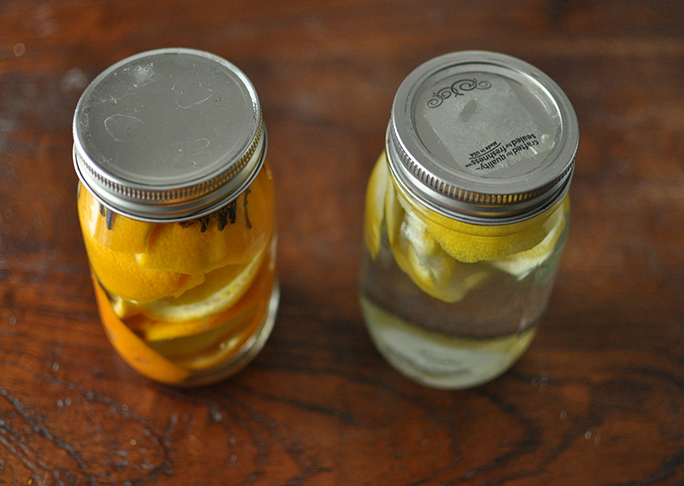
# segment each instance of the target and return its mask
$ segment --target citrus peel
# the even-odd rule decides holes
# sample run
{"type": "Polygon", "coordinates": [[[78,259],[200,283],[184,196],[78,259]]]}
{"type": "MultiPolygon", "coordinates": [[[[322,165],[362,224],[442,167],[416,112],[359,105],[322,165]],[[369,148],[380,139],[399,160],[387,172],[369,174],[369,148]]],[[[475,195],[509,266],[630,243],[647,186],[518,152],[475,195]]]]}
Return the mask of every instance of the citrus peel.
{"type": "Polygon", "coordinates": [[[364,234],[366,245],[372,257],[375,258],[379,252],[381,240],[381,224],[384,216],[385,200],[385,196],[388,180],[387,162],[384,153],[375,165],[371,173],[367,187],[365,205],[364,234]]]}
{"type": "Polygon", "coordinates": [[[247,291],[254,280],[264,260],[267,245],[265,241],[258,253],[252,257],[251,261],[243,264],[225,265],[204,275],[204,282],[188,290],[178,297],[168,297],[156,300],[146,304],[139,305],[137,310],[150,319],[173,322],[191,321],[222,312],[235,304],[247,291]]]}
{"type": "Polygon", "coordinates": [[[547,258],[555,246],[562,231],[569,202],[567,197],[539,215],[524,221],[503,225],[474,225],[449,218],[433,211],[404,195],[389,173],[387,158],[384,152],[373,167],[367,190],[364,228],[365,242],[371,257],[375,260],[380,250],[384,221],[388,243],[396,263],[421,290],[434,297],[447,302],[455,302],[462,299],[467,291],[479,285],[496,269],[501,270],[522,278],[547,258]]]}
{"type": "MultiPolygon", "coordinates": [[[[123,246],[124,236],[107,239],[102,236],[101,228],[106,224],[105,219],[97,209],[98,204],[86,190],[82,189],[79,193],[79,216],[86,249],[93,272],[107,291],[124,299],[139,302],[147,302],[166,297],[180,295],[186,290],[200,284],[204,279],[204,275],[190,275],[176,272],[160,271],[153,271],[141,268],[137,263],[135,253],[123,251],[116,251],[105,245],[117,240],[123,246]]],[[[117,231],[123,228],[142,228],[141,226],[129,225],[125,223],[126,218],[117,216],[113,220],[113,225],[119,225],[117,231]]],[[[132,239],[141,238],[142,232],[134,232],[132,239]]],[[[130,244],[137,249],[140,242],[130,244]]],[[[106,230],[114,233],[114,230],[106,230]]]]}
{"type": "Polygon", "coordinates": [[[492,265],[500,270],[504,271],[521,279],[527,276],[536,268],[547,260],[553,252],[557,245],[559,239],[566,226],[570,207],[570,200],[567,196],[547,220],[544,224],[544,228],[546,235],[540,243],[528,250],[506,256],[492,262],[492,265]]]}
{"type": "Polygon", "coordinates": [[[255,335],[264,323],[275,282],[274,197],[273,176],[266,164],[247,190],[217,216],[213,214],[188,223],[143,223],[114,213],[100,205],[86,189],[79,186],[79,217],[91,267],[97,302],[104,328],[113,346],[127,363],[140,373],[161,383],[180,384],[194,374],[231,360],[255,335]]]}
{"type": "Polygon", "coordinates": [[[180,383],[190,375],[190,371],[185,368],[176,365],[153,350],[122,322],[114,312],[107,296],[94,275],[93,279],[97,304],[103,324],[110,342],[120,355],[130,366],[143,375],[160,382],[170,384],[180,383]]]}
{"type": "Polygon", "coordinates": [[[268,311],[269,298],[275,282],[275,262],[271,255],[262,265],[253,283],[243,297],[233,306],[223,312],[196,322],[199,326],[194,329],[192,334],[179,334],[169,333],[170,328],[178,330],[182,323],[162,323],[150,321],[142,324],[141,331],[146,334],[150,346],[164,356],[172,358],[174,363],[181,367],[196,370],[205,369],[231,359],[258,330],[263,323],[268,311]],[[151,339],[162,337],[163,334],[165,339],[151,339]]]}
{"type": "Polygon", "coordinates": [[[93,271],[107,291],[124,299],[139,302],[148,302],[167,297],[181,295],[184,291],[201,283],[204,279],[204,275],[190,275],[172,272],[147,270],[140,267],[137,263],[134,254],[113,251],[103,246],[86,234],[84,238],[85,245],[93,271]]]}
{"type": "Polygon", "coordinates": [[[88,234],[103,247],[116,252],[133,253],[140,253],[145,251],[148,239],[154,225],[153,223],[138,221],[119,215],[113,215],[108,227],[107,219],[103,213],[106,209],[86,190],[79,185],[78,195],[81,212],[81,221],[88,234]]]}
{"type": "Polygon", "coordinates": [[[136,255],[137,262],[141,268],[191,274],[204,274],[226,265],[242,264],[250,261],[263,247],[271,235],[274,217],[273,182],[266,167],[245,192],[236,199],[227,220],[223,222],[216,218],[210,218],[208,224],[198,221],[188,226],[177,224],[157,224],[150,234],[145,252],[136,255]]]}
{"type": "Polygon", "coordinates": [[[520,222],[501,225],[477,225],[463,222],[449,218],[417,204],[399,193],[398,197],[413,209],[426,224],[429,231],[440,244],[445,251],[455,259],[464,263],[473,263],[481,261],[492,261],[513,254],[528,250],[539,244],[546,237],[548,230],[545,224],[551,216],[561,204],[560,202],[535,217],[520,222]]]}

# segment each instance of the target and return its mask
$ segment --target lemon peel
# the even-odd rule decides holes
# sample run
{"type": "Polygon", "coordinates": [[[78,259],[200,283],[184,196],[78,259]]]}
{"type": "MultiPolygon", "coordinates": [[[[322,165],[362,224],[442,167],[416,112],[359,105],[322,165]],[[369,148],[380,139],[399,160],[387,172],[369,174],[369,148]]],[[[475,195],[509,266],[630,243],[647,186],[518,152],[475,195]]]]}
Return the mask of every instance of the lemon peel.
{"type": "Polygon", "coordinates": [[[457,260],[464,263],[471,263],[496,260],[506,256],[528,250],[539,244],[546,236],[548,231],[545,227],[546,222],[561,203],[560,202],[539,215],[524,221],[503,225],[475,225],[455,220],[437,213],[427,208],[419,206],[402,195],[401,200],[406,201],[425,223],[429,231],[448,254],[457,260]]]}
{"type": "Polygon", "coordinates": [[[393,180],[390,178],[387,183],[386,195],[384,203],[385,207],[385,215],[387,234],[390,245],[395,245],[400,236],[402,226],[405,216],[405,211],[404,207],[400,202],[393,180]]]}
{"type": "Polygon", "coordinates": [[[493,266],[514,276],[521,280],[531,273],[535,269],[546,261],[552,254],[563,231],[566,226],[570,203],[567,196],[562,203],[549,218],[544,225],[547,234],[539,244],[528,250],[503,257],[492,262],[493,266]]]}
{"type": "Polygon", "coordinates": [[[372,258],[376,258],[380,248],[381,238],[381,225],[384,217],[385,201],[385,196],[389,175],[386,157],[383,151],[372,171],[369,180],[366,192],[365,207],[364,230],[364,235],[366,246],[372,258]]]}
{"type": "Polygon", "coordinates": [[[252,283],[264,259],[267,245],[265,243],[258,253],[247,264],[227,265],[206,274],[204,282],[176,297],[169,297],[138,306],[138,310],[148,318],[161,321],[178,322],[195,320],[221,312],[235,304],[247,291],[252,283]]]}
{"type": "Polygon", "coordinates": [[[398,245],[393,245],[393,249],[402,250],[402,256],[405,256],[410,264],[413,275],[421,281],[422,285],[429,288],[433,294],[437,288],[443,288],[452,275],[455,261],[446,254],[427,230],[427,226],[410,212],[406,213],[401,228],[401,232],[398,245]]]}
{"type": "Polygon", "coordinates": [[[394,200],[399,202],[394,209],[396,215],[403,215],[398,233],[390,244],[396,263],[411,279],[419,288],[429,295],[443,301],[450,303],[462,300],[466,293],[478,285],[492,272],[480,265],[463,264],[455,260],[444,251],[435,238],[431,235],[425,222],[399,197],[394,200]]]}
{"type": "Polygon", "coordinates": [[[468,291],[478,285],[491,273],[491,269],[478,266],[472,267],[456,261],[445,251],[430,232],[424,219],[404,198],[390,176],[386,156],[384,152],[377,161],[371,174],[366,196],[366,207],[364,233],[367,247],[372,258],[376,258],[380,248],[382,234],[382,225],[384,221],[389,245],[397,265],[424,292],[431,296],[447,302],[455,302],[461,300],[468,291]]]}

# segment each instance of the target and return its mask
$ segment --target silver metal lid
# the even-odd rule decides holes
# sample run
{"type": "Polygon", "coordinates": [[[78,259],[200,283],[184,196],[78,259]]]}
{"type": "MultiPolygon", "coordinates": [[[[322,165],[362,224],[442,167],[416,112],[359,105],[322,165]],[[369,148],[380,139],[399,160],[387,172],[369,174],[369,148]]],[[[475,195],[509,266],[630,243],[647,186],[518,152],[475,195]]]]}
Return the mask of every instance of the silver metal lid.
{"type": "Polygon", "coordinates": [[[171,222],[202,216],[212,212],[231,201],[247,187],[259,171],[266,152],[266,134],[256,90],[245,74],[226,60],[207,52],[180,48],[168,48],[140,53],[116,63],[102,73],[86,88],[77,105],[73,122],[74,162],[80,180],[98,200],[118,213],[140,220],[171,222]]]}
{"type": "Polygon", "coordinates": [[[579,138],[578,120],[570,102],[559,86],[546,75],[528,63],[507,55],[481,51],[463,51],[437,57],[418,67],[403,81],[395,97],[386,142],[392,172],[403,188],[431,209],[455,219],[482,224],[504,224],[526,219],[545,210],[559,200],[569,189],[579,138]]]}

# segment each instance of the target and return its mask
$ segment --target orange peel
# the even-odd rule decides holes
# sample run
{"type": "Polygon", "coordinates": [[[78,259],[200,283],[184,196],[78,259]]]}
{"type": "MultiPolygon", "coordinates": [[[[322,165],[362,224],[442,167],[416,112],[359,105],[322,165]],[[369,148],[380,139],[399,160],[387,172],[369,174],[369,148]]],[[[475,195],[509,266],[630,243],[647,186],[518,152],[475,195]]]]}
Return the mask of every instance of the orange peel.
{"type": "Polygon", "coordinates": [[[248,190],[238,197],[226,220],[210,216],[185,225],[174,223],[143,223],[117,214],[107,219],[107,213],[84,187],[79,190],[79,217],[90,262],[97,303],[104,328],[111,343],[124,360],[139,373],[161,383],[180,384],[194,373],[224,363],[236,355],[261,327],[268,313],[269,298],[275,281],[274,208],[273,176],[266,164],[248,190]],[[156,314],[150,310],[160,302],[175,312],[156,314]]]}
{"type": "Polygon", "coordinates": [[[272,181],[267,171],[260,173],[251,185],[248,192],[243,193],[235,202],[235,223],[229,221],[221,230],[219,222],[216,218],[209,218],[208,224],[204,225],[198,221],[188,227],[184,227],[178,224],[157,224],[149,237],[146,251],[136,256],[137,263],[142,267],[149,270],[160,270],[188,274],[204,274],[228,264],[234,265],[250,261],[264,245],[270,236],[273,223],[274,207],[272,181]]]}
{"type": "Polygon", "coordinates": [[[139,373],[159,382],[170,384],[178,384],[190,376],[191,372],[187,369],[176,365],[153,350],[142,340],[122,321],[117,317],[112,308],[110,301],[94,275],[93,279],[97,303],[101,319],[107,335],[112,345],[126,362],[139,373]]]}

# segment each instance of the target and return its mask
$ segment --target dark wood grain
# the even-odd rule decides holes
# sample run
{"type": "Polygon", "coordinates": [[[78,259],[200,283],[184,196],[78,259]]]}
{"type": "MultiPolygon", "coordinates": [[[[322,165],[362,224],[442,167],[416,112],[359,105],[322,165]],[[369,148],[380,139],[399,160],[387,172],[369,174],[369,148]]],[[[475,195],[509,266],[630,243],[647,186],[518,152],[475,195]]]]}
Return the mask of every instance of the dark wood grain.
{"type": "Polygon", "coordinates": [[[0,485],[385,485],[389,486],[504,485],[672,486],[684,484],[684,2],[673,0],[540,1],[346,0],[316,1],[4,0],[0,4],[0,485]],[[437,54],[472,48],[495,50],[521,57],[549,73],[567,92],[580,118],[581,142],[572,189],[572,227],[550,308],[531,348],[509,373],[489,384],[468,391],[448,392],[423,388],[398,375],[379,357],[364,328],[357,302],[357,274],[362,252],[362,209],[366,179],[382,147],[392,99],[400,82],[414,67],[437,54]],[[76,177],[71,163],[71,117],[81,91],[98,73],[120,58],[151,48],[180,45],[208,50],[230,59],[247,73],[259,91],[269,132],[269,155],[276,179],[282,300],[275,329],[263,352],[242,373],[218,385],[194,390],[180,390],[155,384],[136,374],[113,352],[99,323],[75,208],[76,177]]]}

